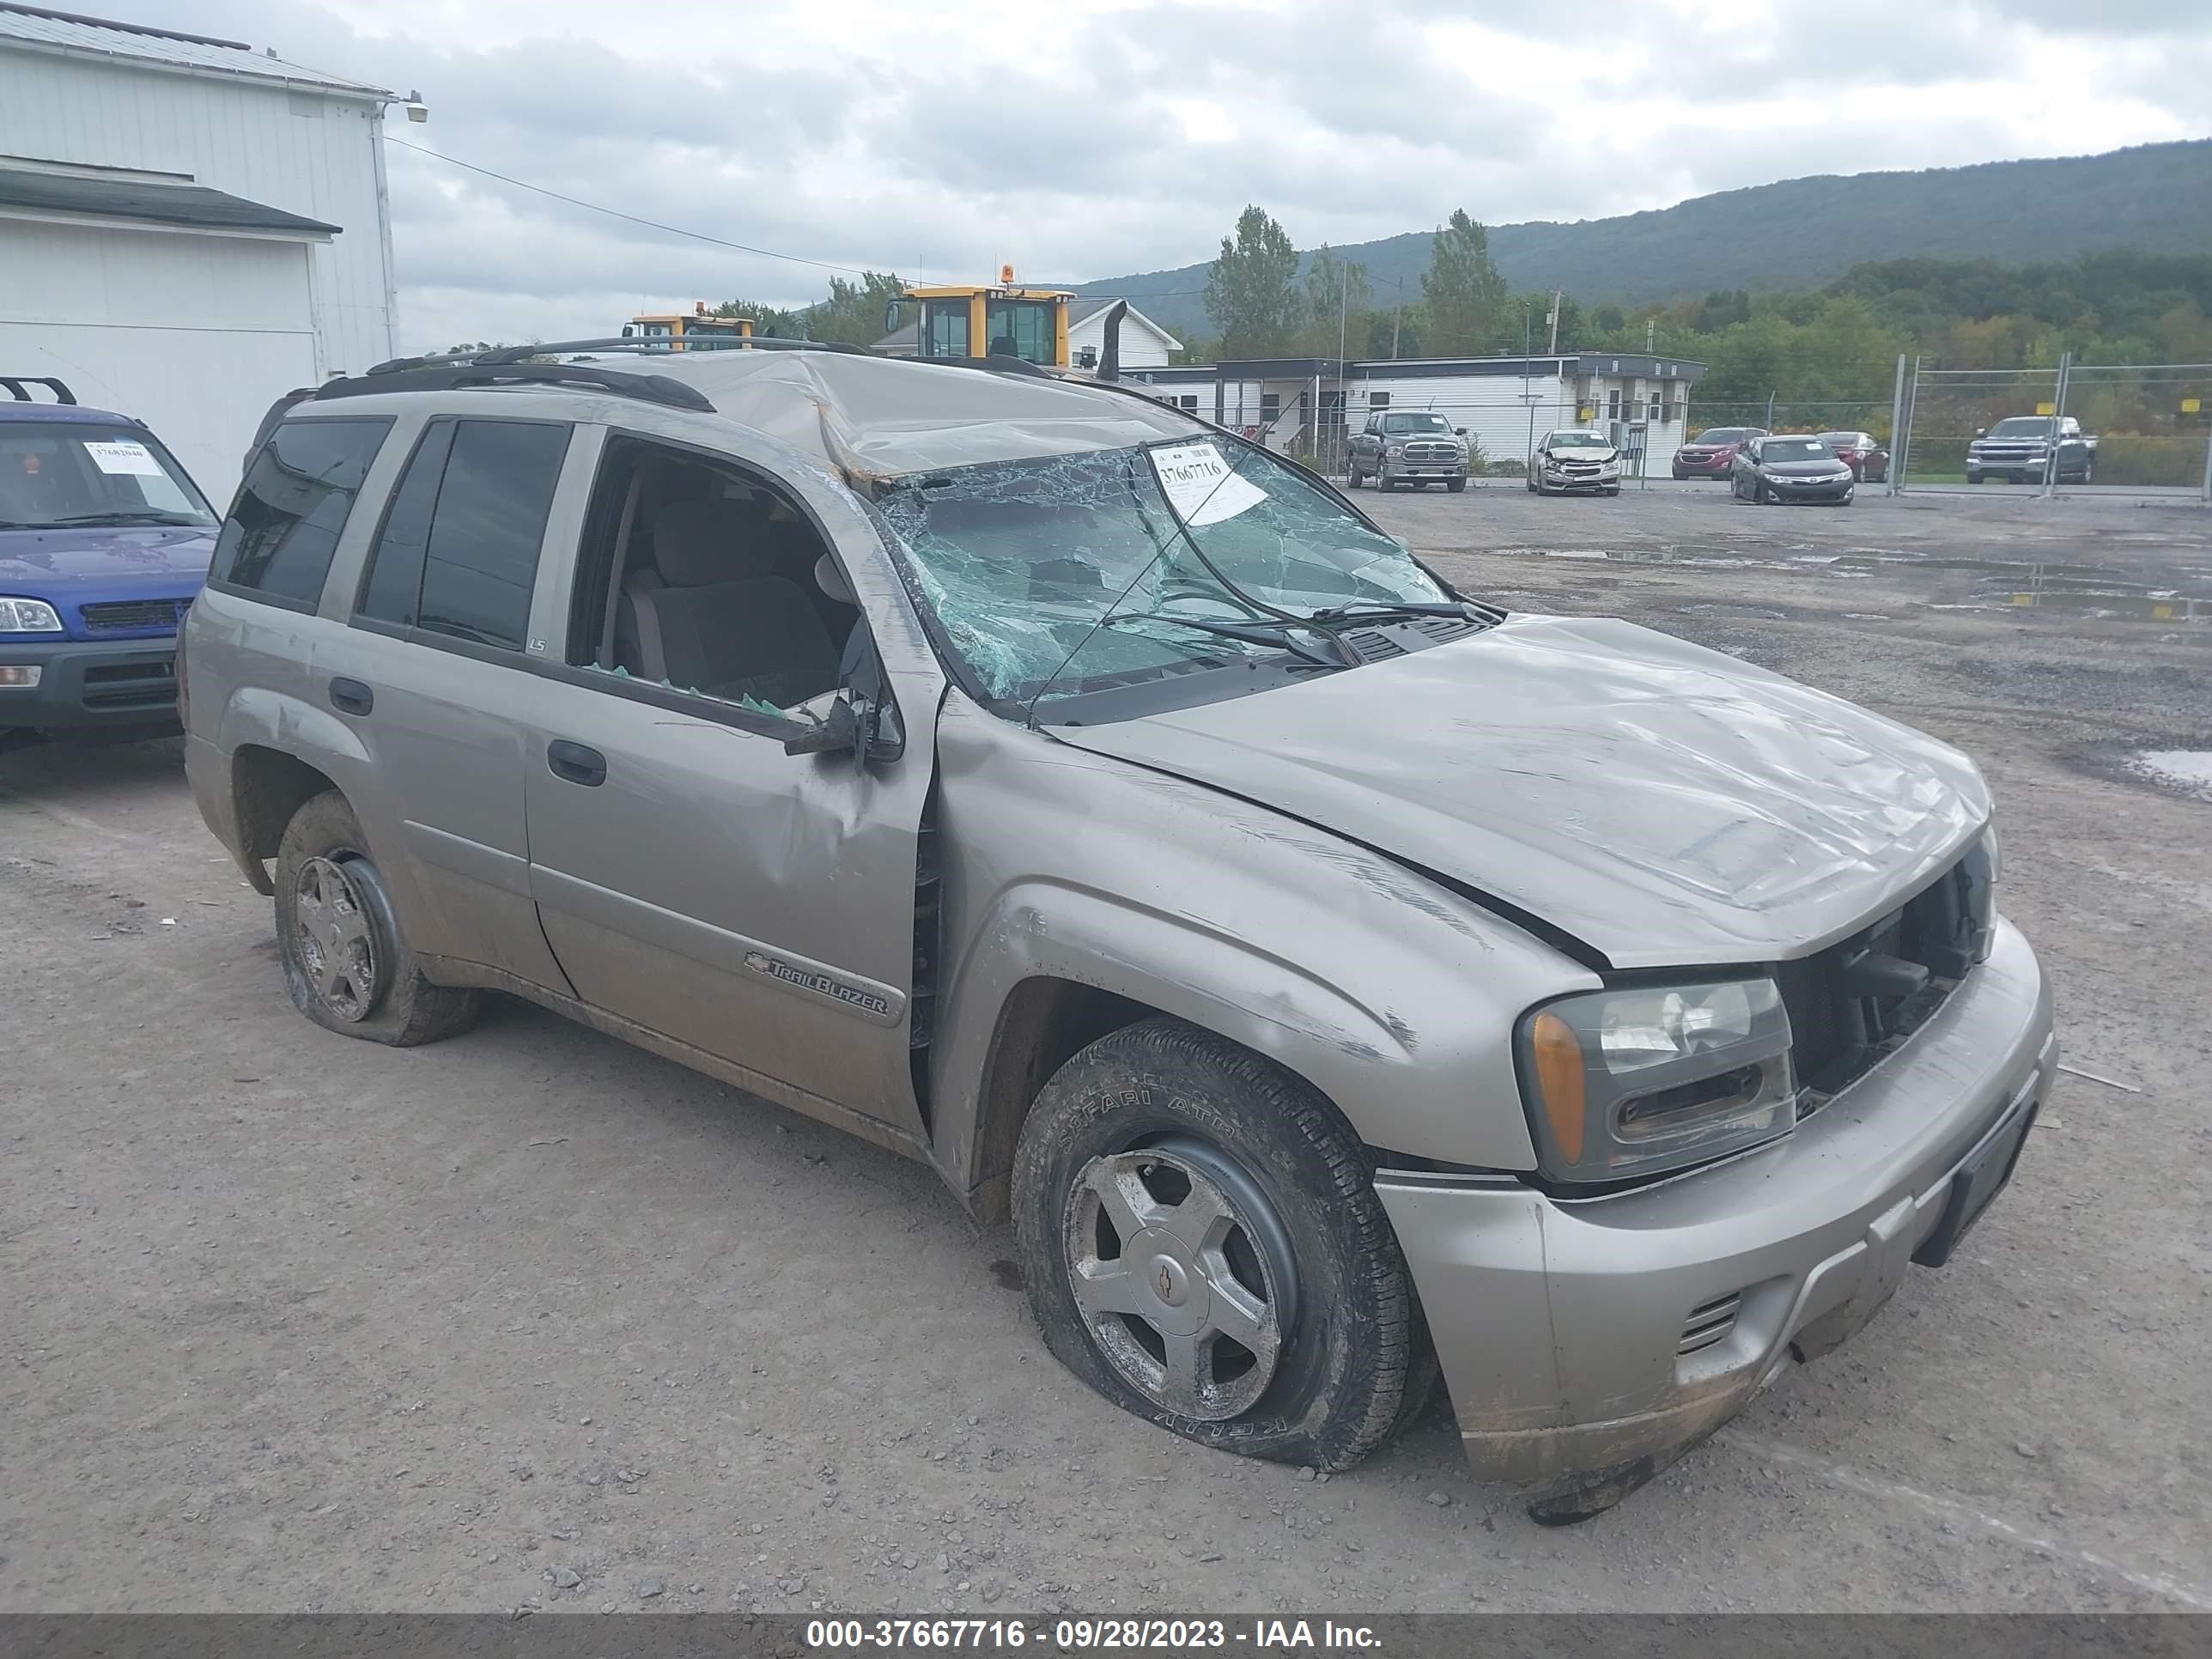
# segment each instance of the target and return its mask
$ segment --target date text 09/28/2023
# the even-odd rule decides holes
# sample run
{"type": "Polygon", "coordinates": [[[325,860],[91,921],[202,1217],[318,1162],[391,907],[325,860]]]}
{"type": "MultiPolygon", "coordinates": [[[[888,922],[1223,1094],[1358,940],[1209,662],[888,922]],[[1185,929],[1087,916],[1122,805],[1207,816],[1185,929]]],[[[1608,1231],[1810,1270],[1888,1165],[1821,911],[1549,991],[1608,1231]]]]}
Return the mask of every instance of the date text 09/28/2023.
{"type": "Polygon", "coordinates": [[[1340,1649],[1372,1650],[1381,1644],[1371,1626],[1322,1620],[1253,1620],[1242,1627],[1218,1619],[1060,1619],[1048,1626],[1020,1619],[899,1618],[810,1620],[805,1638],[810,1649],[1015,1649],[1048,1644],[1060,1650],[1176,1650],[1243,1646],[1256,1650],[1340,1649]]]}

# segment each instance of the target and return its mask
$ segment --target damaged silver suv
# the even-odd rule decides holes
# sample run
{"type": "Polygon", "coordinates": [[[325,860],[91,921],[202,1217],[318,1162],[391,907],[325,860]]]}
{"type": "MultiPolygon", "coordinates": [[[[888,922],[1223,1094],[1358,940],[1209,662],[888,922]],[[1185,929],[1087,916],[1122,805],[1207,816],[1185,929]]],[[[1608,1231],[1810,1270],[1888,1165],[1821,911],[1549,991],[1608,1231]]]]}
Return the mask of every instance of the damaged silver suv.
{"type": "Polygon", "coordinates": [[[1737,1411],[1765,1381],[1864,1325],[1915,1262],[1940,1266],[2008,1177],[2056,1062],[2049,999],[2030,947],[1996,913],[1990,796],[1965,757],[1893,722],[1743,663],[1619,621],[1510,614],[1460,594],[1326,483],[1272,453],[1121,386],[1006,365],[928,364],[779,342],[715,353],[409,361],[326,386],[281,416],[252,459],[183,640],[190,777],[202,814],[274,908],[289,995],[324,1030],[398,1045],[461,1032],[487,989],[523,997],[930,1164],[977,1218],[1012,1219],[1044,1341],[1085,1381],[1129,1411],[1205,1445],[1334,1469],[1358,1461],[1422,1408],[1440,1372],[1476,1471],[1534,1486],[1539,1518],[1571,1519],[1611,1504],[1737,1411]]]}

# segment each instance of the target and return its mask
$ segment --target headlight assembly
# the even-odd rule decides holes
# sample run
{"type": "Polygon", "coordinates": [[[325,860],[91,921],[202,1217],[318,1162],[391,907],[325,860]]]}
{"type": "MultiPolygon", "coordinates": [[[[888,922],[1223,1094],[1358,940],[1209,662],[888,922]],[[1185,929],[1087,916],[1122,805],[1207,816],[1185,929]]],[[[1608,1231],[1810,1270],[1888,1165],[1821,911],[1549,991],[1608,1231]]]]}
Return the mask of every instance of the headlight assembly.
{"type": "Polygon", "coordinates": [[[1571,996],[1531,1011],[1521,1022],[1516,1042],[1522,1084],[1545,1176],[1566,1183],[1601,1183],[1650,1176],[1737,1152],[1785,1133],[1795,1126],[1796,1094],[1789,1018],[1773,981],[1758,979],[1622,988],[1571,996]]]}
{"type": "Polygon", "coordinates": [[[62,632],[63,624],[54,608],[45,601],[33,599],[0,598],[0,633],[62,632]]]}

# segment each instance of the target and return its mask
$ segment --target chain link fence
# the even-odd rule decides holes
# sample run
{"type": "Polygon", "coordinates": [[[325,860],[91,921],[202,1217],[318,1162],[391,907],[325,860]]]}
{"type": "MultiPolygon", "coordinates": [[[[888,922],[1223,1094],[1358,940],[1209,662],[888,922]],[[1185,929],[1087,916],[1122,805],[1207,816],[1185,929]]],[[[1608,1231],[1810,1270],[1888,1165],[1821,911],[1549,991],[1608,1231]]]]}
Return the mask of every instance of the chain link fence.
{"type": "Polygon", "coordinates": [[[1920,491],[2008,487],[2054,495],[2094,492],[2196,500],[2212,506],[2212,364],[2111,365],[2076,363],[2067,358],[2052,367],[2012,370],[1948,368],[1917,360],[1899,375],[1900,443],[1893,447],[1898,489],[1920,491]]]}
{"type": "MultiPolygon", "coordinates": [[[[1386,404],[1358,380],[1342,388],[1328,379],[1224,386],[1219,409],[1224,422],[1333,477],[1344,477],[1350,443],[1371,413],[1384,410],[1439,414],[1471,445],[1473,478],[1520,481],[1536,440],[1553,428],[1579,427],[1607,433],[1624,452],[1624,482],[1632,487],[1672,480],[1675,449],[1711,430],[1861,435],[1864,483],[1894,493],[1984,490],[2067,495],[2083,492],[2212,503],[2212,364],[2106,365],[2071,362],[2021,370],[1950,367],[1925,357],[1862,368],[1856,383],[1894,378],[1889,396],[1805,397],[1784,386],[1756,398],[1702,398],[1691,380],[1631,394],[1579,389],[1551,376],[1497,376],[1473,386],[1462,380],[1431,392],[1399,385],[1386,404]]],[[[1198,414],[1214,414],[1214,387],[1163,391],[1198,414]]]]}

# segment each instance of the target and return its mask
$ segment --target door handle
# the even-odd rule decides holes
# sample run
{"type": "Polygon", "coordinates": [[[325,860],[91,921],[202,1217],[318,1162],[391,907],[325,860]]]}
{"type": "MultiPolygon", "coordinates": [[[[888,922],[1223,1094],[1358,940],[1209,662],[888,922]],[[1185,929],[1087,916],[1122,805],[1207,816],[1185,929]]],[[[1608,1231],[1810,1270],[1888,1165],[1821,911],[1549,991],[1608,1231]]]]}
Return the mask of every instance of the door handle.
{"type": "Polygon", "coordinates": [[[596,750],[567,740],[556,739],[548,744],[547,757],[549,769],[556,777],[585,787],[598,787],[605,782],[607,769],[605,757],[596,750]]]}
{"type": "Polygon", "coordinates": [[[339,711],[349,714],[365,716],[371,713],[374,702],[373,690],[368,685],[356,680],[343,677],[334,678],[329,683],[328,694],[331,705],[339,711]]]}

